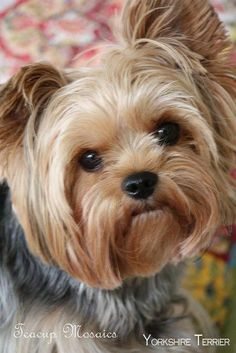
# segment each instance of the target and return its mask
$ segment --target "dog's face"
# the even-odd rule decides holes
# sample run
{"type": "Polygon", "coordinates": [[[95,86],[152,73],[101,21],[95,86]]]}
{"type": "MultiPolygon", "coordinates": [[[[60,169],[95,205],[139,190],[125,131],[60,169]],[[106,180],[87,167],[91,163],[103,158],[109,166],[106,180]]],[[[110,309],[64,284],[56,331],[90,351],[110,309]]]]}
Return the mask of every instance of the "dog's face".
{"type": "Polygon", "coordinates": [[[122,13],[122,42],[110,49],[101,59],[101,67],[84,69],[68,74],[61,72],[46,64],[37,64],[24,68],[1,88],[0,109],[0,156],[2,177],[6,178],[11,188],[14,207],[19,220],[23,227],[30,249],[47,262],[57,265],[74,277],[94,286],[105,288],[116,288],[127,277],[153,275],[169,262],[177,262],[207,246],[217,228],[224,223],[229,224],[233,221],[236,203],[233,182],[230,177],[230,170],[234,164],[236,128],[236,94],[235,75],[228,63],[228,43],[219,20],[205,0],[157,0],[153,1],[130,0],[122,13]]]}

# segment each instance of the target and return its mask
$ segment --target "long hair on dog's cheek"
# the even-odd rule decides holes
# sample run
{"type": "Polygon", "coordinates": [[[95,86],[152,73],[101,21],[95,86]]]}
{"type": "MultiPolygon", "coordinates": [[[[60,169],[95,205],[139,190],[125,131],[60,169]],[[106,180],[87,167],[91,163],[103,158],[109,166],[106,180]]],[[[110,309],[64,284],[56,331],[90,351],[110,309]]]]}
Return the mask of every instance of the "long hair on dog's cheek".
{"type": "Polygon", "coordinates": [[[114,245],[116,237],[122,234],[118,220],[121,215],[119,211],[119,200],[118,200],[110,195],[106,195],[106,186],[104,182],[104,185],[95,185],[87,194],[82,201],[83,216],[81,217],[86,221],[83,227],[84,236],[87,250],[93,266],[93,270],[96,274],[99,281],[98,285],[104,288],[114,288],[120,285],[122,281],[117,261],[117,255],[114,248],[114,245]]]}
{"type": "MultiPolygon", "coordinates": [[[[188,170],[186,167],[186,172],[176,173],[174,180],[186,195],[189,201],[189,207],[192,220],[188,225],[186,238],[180,243],[179,252],[182,258],[183,257],[195,255],[199,251],[209,246],[212,237],[217,228],[221,225],[220,204],[218,197],[217,187],[215,186],[214,179],[202,167],[201,169],[197,163],[195,165],[189,161],[188,164],[188,170]],[[190,173],[192,167],[192,176],[190,173]]],[[[183,168],[184,170],[184,163],[183,168]]]]}
{"type": "MultiPolygon", "coordinates": [[[[41,168],[35,170],[35,178],[31,179],[37,183],[32,182],[29,192],[28,205],[28,219],[31,220],[30,224],[30,228],[27,234],[27,239],[32,250],[36,254],[42,259],[51,264],[58,266],[75,278],[95,287],[101,286],[101,281],[95,268],[93,259],[88,251],[87,240],[84,233],[83,222],[76,222],[74,216],[67,194],[65,187],[66,183],[66,175],[68,171],[66,167],[66,160],[69,156],[64,158],[57,159],[57,153],[54,153],[54,144],[48,157],[42,156],[43,161],[39,164],[41,168]],[[45,187],[41,188],[41,181],[45,187]],[[40,183],[37,181],[42,178],[40,183]],[[37,233],[37,237],[33,236],[37,233]]],[[[94,233],[90,235],[97,236],[94,233]]]]}
{"type": "Polygon", "coordinates": [[[230,68],[227,62],[224,63],[217,62],[210,67],[214,75],[208,76],[196,75],[195,81],[206,107],[211,114],[207,120],[212,131],[217,148],[218,154],[218,160],[212,163],[215,182],[220,195],[221,209],[222,224],[232,224],[236,219],[236,184],[230,174],[231,170],[235,168],[236,162],[236,88],[236,80],[235,69],[230,68]]]}

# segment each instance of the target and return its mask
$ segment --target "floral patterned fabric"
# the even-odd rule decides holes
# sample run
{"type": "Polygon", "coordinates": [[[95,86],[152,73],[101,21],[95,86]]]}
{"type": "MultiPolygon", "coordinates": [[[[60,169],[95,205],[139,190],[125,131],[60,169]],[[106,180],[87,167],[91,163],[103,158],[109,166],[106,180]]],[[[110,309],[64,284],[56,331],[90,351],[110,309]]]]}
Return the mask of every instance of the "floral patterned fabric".
{"type": "MultiPolygon", "coordinates": [[[[114,21],[116,13],[119,11],[123,0],[46,0],[42,1],[38,0],[0,0],[0,83],[5,81],[21,66],[31,62],[40,61],[49,61],[58,66],[63,67],[72,67],[77,65],[76,55],[89,48],[111,39],[111,35],[110,28],[114,21]]],[[[221,17],[226,23],[233,38],[236,43],[236,7],[235,0],[212,0],[221,17]]],[[[95,52],[89,50],[85,56],[85,61],[95,52]]]]}
{"type": "Polygon", "coordinates": [[[215,8],[219,14],[219,15],[221,19],[226,25],[233,41],[235,50],[233,56],[233,60],[235,60],[236,62],[236,1],[234,0],[212,0],[213,5],[214,3],[215,8]]]}
{"type": "Polygon", "coordinates": [[[201,257],[199,257],[193,262],[189,262],[186,271],[184,279],[184,287],[188,289],[192,294],[207,310],[218,328],[222,328],[228,316],[231,304],[231,300],[233,287],[233,276],[225,262],[217,258],[208,252],[201,257]]]}
{"type": "MultiPolygon", "coordinates": [[[[36,0],[16,0],[18,1],[5,0],[0,6],[0,82],[4,82],[8,78],[20,67],[25,64],[37,61],[48,61],[60,67],[74,67],[76,55],[92,46],[111,39],[110,24],[114,19],[115,13],[120,9],[120,0],[46,0],[42,1],[36,0]]],[[[87,56],[91,56],[91,51],[87,56]]]]}

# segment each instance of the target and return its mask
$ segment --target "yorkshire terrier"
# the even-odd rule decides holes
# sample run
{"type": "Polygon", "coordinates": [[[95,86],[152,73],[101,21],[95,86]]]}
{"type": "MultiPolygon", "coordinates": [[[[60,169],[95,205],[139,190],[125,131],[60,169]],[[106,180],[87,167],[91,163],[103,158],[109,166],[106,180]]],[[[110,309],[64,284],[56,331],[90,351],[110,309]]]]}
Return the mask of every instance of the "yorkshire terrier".
{"type": "Polygon", "coordinates": [[[183,260],[206,248],[220,225],[232,223],[235,218],[236,204],[235,185],[229,173],[235,162],[236,140],[236,71],[230,63],[230,43],[223,26],[210,4],[205,0],[127,0],[123,10],[117,44],[109,46],[101,56],[99,66],[66,71],[59,70],[49,64],[37,63],[23,68],[0,88],[0,174],[2,182],[1,196],[0,267],[0,341],[1,353],[57,353],[204,352],[207,348],[190,341],[204,323],[197,315],[190,299],[181,295],[179,285],[183,260]]]}

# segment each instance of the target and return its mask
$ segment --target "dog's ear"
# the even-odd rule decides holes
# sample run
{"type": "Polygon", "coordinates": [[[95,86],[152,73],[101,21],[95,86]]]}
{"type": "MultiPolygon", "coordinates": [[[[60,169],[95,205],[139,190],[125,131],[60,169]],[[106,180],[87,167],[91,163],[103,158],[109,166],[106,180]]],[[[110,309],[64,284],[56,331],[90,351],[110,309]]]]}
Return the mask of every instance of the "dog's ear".
{"type": "Polygon", "coordinates": [[[184,44],[190,49],[204,58],[208,60],[216,59],[220,55],[224,55],[224,50],[229,47],[229,42],[223,26],[213,8],[207,0],[128,0],[123,11],[122,22],[122,35],[124,39],[129,45],[134,46],[143,45],[145,41],[165,39],[165,43],[167,38],[176,39],[184,44]]]}
{"type": "Polygon", "coordinates": [[[6,83],[0,86],[0,155],[5,152],[5,157],[15,150],[22,142],[24,130],[31,115],[34,115],[35,123],[36,124],[42,112],[45,108],[53,94],[60,88],[67,83],[65,76],[59,71],[49,64],[41,63],[37,63],[24,67],[6,83]]]}

